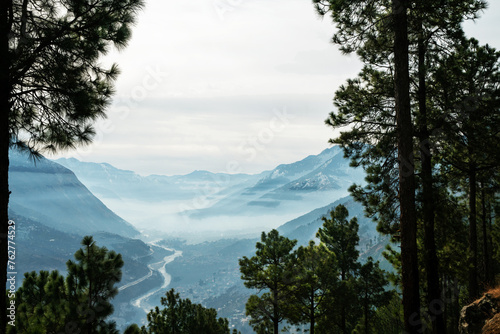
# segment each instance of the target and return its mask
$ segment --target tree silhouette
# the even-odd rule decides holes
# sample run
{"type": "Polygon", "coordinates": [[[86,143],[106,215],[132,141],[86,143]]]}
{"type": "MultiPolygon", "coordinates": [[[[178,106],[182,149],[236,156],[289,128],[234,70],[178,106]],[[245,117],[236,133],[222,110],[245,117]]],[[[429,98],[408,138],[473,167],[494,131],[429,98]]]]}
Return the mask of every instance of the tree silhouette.
{"type": "Polygon", "coordinates": [[[323,217],[323,227],[319,229],[317,235],[326,248],[336,256],[337,269],[340,281],[334,290],[335,298],[335,308],[332,312],[335,316],[339,315],[338,326],[342,334],[350,333],[353,328],[353,321],[347,321],[356,317],[355,300],[357,299],[354,281],[360,266],[358,262],[359,252],[356,247],[358,246],[359,242],[357,217],[348,221],[349,212],[345,206],[340,205],[330,212],[330,218],[323,217]]]}
{"type": "Polygon", "coordinates": [[[8,326],[8,333],[58,333],[77,332],[88,334],[93,333],[116,333],[114,322],[107,322],[106,318],[114,312],[110,301],[118,292],[116,285],[121,279],[121,270],[123,263],[121,255],[102,247],[98,247],[91,236],[85,236],[82,241],[83,248],[79,249],[75,254],[75,261],[68,260],[67,265],[68,274],[65,278],[56,271],[49,272],[45,271],[26,273],[23,283],[16,293],[17,310],[16,319],[16,326],[8,326]]]}
{"type": "Polygon", "coordinates": [[[328,308],[324,306],[329,303],[333,303],[335,289],[338,285],[338,274],[335,254],[328,251],[324,245],[315,245],[314,241],[310,241],[308,246],[300,246],[296,251],[296,255],[297,263],[293,271],[294,276],[293,280],[294,282],[291,288],[292,300],[293,305],[292,310],[297,314],[295,322],[300,323],[308,322],[310,326],[309,333],[314,334],[317,320],[327,314],[328,308]]]}
{"type": "Polygon", "coordinates": [[[258,326],[264,323],[272,323],[273,333],[279,333],[279,323],[286,318],[286,311],[287,301],[289,297],[289,287],[294,277],[290,275],[290,267],[293,262],[293,255],[292,251],[297,242],[280,235],[278,231],[274,229],[268,233],[262,232],[261,241],[256,243],[256,255],[250,258],[245,256],[239,260],[240,270],[244,284],[248,288],[253,288],[266,292],[259,295],[252,295],[249,299],[246,306],[247,314],[252,316],[251,323],[258,326]]]}
{"type": "Polygon", "coordinates": [[[166,307],[162,309],[156,307],[147,314],[148,327],[142,326],[142,333],[169,334],[196,334],[200,333],[211,334],[230,334],[228,320],[224,318],[217,318],[217,313],[215,309],[211,308],[206,308],[199,304],[194,304],[188,299],[181,299],[179,294],[173,288],[165,293],[165,297],[161,297],[161,304],[166,307]]]}
{"type": "MultiPolygon", "coordinates": [[[[119,73],[116,65],[104,69],[98,62],[99,58],[107,52],[111,45],[120,48],[125,46],[131,35],[130,29],[137,12],[143,5],[143,0],[59,0],[55,1],[39,0],[3,0],[0,5],[0,191],[0,276],[5,285],[7,257],[7,233],[9,190],[8,182],[9,148],[14,146],[28,150],[36,156],[43,150],[53,151],[74,147],[78,144],[90,142],[95,132],[92,123],[97,119],[105,116],[104,111],[108,105],[113,91],[113,82],[119,73]]],[[[5,328],[5,311],[3,311],[1,328],[5,328]]],[[[0,309],[6,310],[3,298],[0,302],[0,309]]]]}

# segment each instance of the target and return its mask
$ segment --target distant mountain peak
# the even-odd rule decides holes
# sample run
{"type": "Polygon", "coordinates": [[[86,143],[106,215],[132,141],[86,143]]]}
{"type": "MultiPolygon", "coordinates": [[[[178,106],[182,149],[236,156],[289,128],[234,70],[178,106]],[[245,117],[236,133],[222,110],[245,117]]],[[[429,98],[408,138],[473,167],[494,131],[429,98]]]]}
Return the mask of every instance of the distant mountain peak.
{"type": "Polygon", "coordinates": [[[259,189],[270,189],[278,185],[282,185],[284,189],[293,190],[317,190],[336,189],[340,188],[338,182],[338,177],[346,174],[345,171],[349,169],[348,162],[343,156],[342,148],[338,146],[333,146],[324,150],[319,155],[310,155],[299,161],[289,164],[282,164],[278,166],[267,176],[258,181],[254,188],[259,189]]]}

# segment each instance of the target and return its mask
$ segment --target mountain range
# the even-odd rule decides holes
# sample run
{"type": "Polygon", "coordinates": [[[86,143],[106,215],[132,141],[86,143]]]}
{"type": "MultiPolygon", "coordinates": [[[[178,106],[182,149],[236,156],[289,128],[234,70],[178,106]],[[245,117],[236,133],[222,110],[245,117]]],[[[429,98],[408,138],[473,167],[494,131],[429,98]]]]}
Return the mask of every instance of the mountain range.
{"type": "Polygon", "coordinates": [[[160,175],[142,176],[132,171],[121,170],[109,164],[82,162],[75,159],[62,159],[51,161],[43,158],[35,162],[19,152],[11,151],[9,180],[11,191],[10,214],[18,226],[19,272],[56,269],[64,273],[65,263],[79,247],[82,236],[92,234],[98,244],[121,253],[125,262],[123,279],[115,304],[114,320],[122,327],[131,322],[139,322],[145,319],[145,314],[137,311],[137,304],[143,310],[159,305],[166,281],[186,298],[219,309],[221,315],[229,318],[238,328],[244,318],[244,304],[250,292],[242,286],[237,259],[243,255],[252,256],[261,231],[278,228],[279,232],[303,245],[314,238],[323,218],[340,203],[346,205],[351,217],[357,216],[360,228],[360,251],[362,258],[371,256],[380,261],[387,240],[379,236],[372,221],[364,217],[362,206],[346,196],[348,187],[354,182],[363,183],[363,172],[350,167],[340,148],[332,147],[319,154],[254,175],[214,173],[198,170],[186,175],[168,176],[160,175]],[[171,262],[165,261],[175,251],[178,256],[171,262]]]}
{"type": "Polygon", "coordinates": [[[196,242],[209,238],[216,239],[222,235],[242,237],[251,235],[270,227],[277,227],[288,221],[319,207],[327,205],[337,199],[348,195],[347,189],[354,181],[363,182],[363,171],[349,167],[349,161],[343,157],[343,151],[338,147],[334,146],[316,155],[312,155],[295,163],[279,165],[272,170],[253,175],[241,174],[212,173],[207,171],[195,171],[186,175],[167,176],[159,175],[142,176],[130,171],[120,170],[106,163],[96,163],[82,162],[75,159],[60,159],[56,162],[72,170],[75,174],[103,203],[141,231],[155,234],[167,232],[171,236],[191,239],[196,242]]]}

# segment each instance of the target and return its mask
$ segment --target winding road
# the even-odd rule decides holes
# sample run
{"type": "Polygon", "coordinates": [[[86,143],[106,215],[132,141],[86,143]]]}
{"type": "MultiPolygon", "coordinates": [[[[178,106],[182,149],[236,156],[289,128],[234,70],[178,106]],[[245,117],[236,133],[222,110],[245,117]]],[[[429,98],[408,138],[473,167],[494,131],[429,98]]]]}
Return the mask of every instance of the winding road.
{"type": "MultiPolygon", "coordinates": [[[[166,265],[171,262],[175,260],[177,257],[182,256],[182,251],[180,251],[164,247],[165,246],[157,245],[160,240],[152,242],[149,242],[150,245],[163,248],[163,249],[174,252],[174,254],[164,257],[162,261],[154,263],[148,265],[149,273],[142,277],[134,281],[122,286],[117,289],[121,291],[142,282],[152,276],[153,271],[157,271],[163,276],[164,280],[162,286],[156,289],[151,291],[136,299],[131,302],[132,305],[143,310],[147,313],[151,310],[152,307],[146,303],[147,299],[158,292],[164,290],[170,284],[171,280],[171,275],[166,272],[166,265]]],[[[155,253],[154,252],[153,248],[151,248],[151,254],[155,253]]]]}

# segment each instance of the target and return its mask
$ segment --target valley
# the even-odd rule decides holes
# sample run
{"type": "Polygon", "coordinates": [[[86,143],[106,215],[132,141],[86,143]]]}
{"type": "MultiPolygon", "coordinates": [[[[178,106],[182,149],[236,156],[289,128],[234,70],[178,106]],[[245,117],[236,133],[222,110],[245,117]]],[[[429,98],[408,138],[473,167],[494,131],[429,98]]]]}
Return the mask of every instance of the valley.
{"type": "Polygon", "coordinates": [[[354,182],[363,182],[363,172],[350,168],[339,147],[332,147],[317,155],[255,175],[215,173],[200,171],[181,176],[141,176],[131,171],[123,171],[108,164],[81,162],[75,159],[60,159],[54,162],[44,159],[34,165],[16,152],[11,157],[11,181],[13,192],[12,216],[21,222],[22,230],[20,237],[25,260],[24,271],[39,270],[58,270],[63,273],[65,261],[78,249],[81,236],[92,233],[97,243],[122,254],[125,264],[118,294],[114,300],[115,311],[112,318],[122,328],[131,323],[145,324],[146,312],[158,305],[167,290],[174,288],[182,297],[216,309],[220,315],[229,319],[231,325],[245,333],[250,332],[245,313],[245,304],[252,291],[245,288],[240,278],[238,259],[244,256],[252,256],[261,232],[277,228],[282,235],[298,240],[300,246],[314,239],[323,217],[338,204],[344,204],[360,223],[360,251],[362,259],[371,256],[378,260],[384,260],[381,255],[387,240],[379,237],[373,222],[364,217],[361,205],[349,198],[347,188],[354,182]]]}

